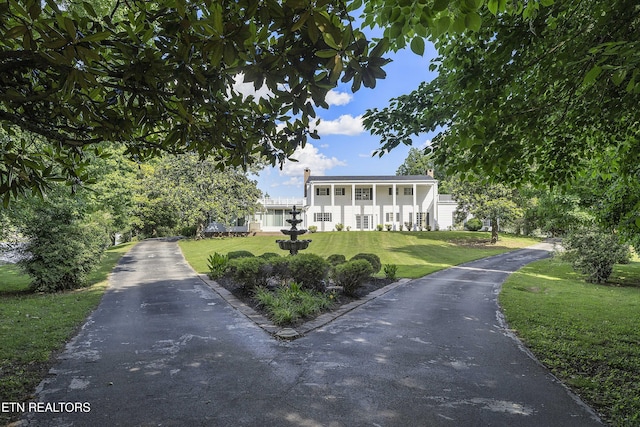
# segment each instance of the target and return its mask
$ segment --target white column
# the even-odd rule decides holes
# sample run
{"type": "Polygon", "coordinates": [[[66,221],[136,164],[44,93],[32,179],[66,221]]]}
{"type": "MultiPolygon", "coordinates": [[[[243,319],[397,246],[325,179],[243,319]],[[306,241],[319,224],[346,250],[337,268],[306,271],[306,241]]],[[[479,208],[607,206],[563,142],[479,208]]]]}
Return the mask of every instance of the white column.
{"type": "Polygon", "coordinates": [[[439,198],[438,183],[436,182],[433,186],[432,190],[433,194],[433,217],[431,220],[432,226],[432,230],[435,231],[438,224],[438,208],[439,198]]]}
{"type": "Polygon", "coordinates": [[[419,212],[419,208],[417,204],[417,186],[415,182],[413,185],[413,204],[414,208],[413,217],[411,221],[414,225],[414,230],[418,228],[416,223],[417,217],[417,213],[419,212]]]}
{"type": "Polygon", "coordinates": [[[314,185],[312,182],[310,185],[310,195],[311,199],[310,206],[314,206],[315,190],[314,185]]]}
{"type": "Polygon", "coordinates": [[[331,203],[332,209],[334,205],[335,207],[335,184],[331,184],[330,188],[331,196],[331,203]]]}
{"type": "Polygon", "coordinates": [[[373,210],[372,215],[372,220],[373,224],[371,224],[371,229],[375,229],[376,225],[377,227],[378,221],[376,220],[378,209],[377,211],[376,200],[377,185],[374,182],[372,189],[373,194],[372,197],[373,210]]]}
{"type": "Polygon", "coordinates": [[[393,229],[396,230],[397,228],[396,218],[397,212],[397,204],[396,189],[396,185],[397,184],[393,183],[392,188],[392,207],[393,205],[392,213],[392,217],[393,229]]]}
{"type": "MultiPolygon", "coordinates": [[[[355,207],[356,203],[355,194],[355,184],[352,184],[352,214],[350,220],[348,221],[350,224],[353,223],[353,228],[355,231],[357,225],[355,221],[356,210],[355,207]]],[[[345,231],[347,226],[347,221],[345,217],[345,223],[344,221],[345,227],[345,231]]]]}

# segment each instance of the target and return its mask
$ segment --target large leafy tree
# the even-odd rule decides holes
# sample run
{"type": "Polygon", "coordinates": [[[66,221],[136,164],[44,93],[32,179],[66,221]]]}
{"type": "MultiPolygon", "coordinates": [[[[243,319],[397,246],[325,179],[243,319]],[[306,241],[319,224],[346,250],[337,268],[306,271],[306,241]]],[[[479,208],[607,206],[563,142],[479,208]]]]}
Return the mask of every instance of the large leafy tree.
{"type": "Polygon", "coordinates": [[[50,177],[61,175],[80,182],[84,179],[77,167],[86,160],[85,153],[102,141],[116,141],[125,146],[128,156],[140,160],[163,153],[195,152],[203,158],[212,156],[219,168],[249,164],[256,154],[262,154],[274,165],[307,141],[310,121],[315,116],[314,105],[326,107],[325,95],[340,80],[353,82],[354,90],[363,85],[374,88],[376,79],[384,77],[382,56],[387,44],[372,45],[353,24],[342,0],[311,1],[190,1],[186,0],[114,1],[108,15],[97,12],[90,1],[60,7],[56,0],[0,1],[0,122],[12,141],[1,146],[0,195],[17,194],[28,188],[40,193],[50,177]],[[24,139],[18,129],[44,137],[48,142],[46,149],[36,155],[24,149],[24,139]],[[253,82],[255,89],[268,88],[270,96],[257,100],[235,90],[236,81],[253,82]]]}
{"type": "Polygon", "coordinates": [[[456,177],[450,181],[451,192],[458,205],[456,212],[457,220],[462,221],[470,215],[481,220],[489,220],[491,227],[491,243],[496,243],[498,240],[500,227],[517,220],[523,216],[523,210],[518,204],[518,194],[514,189],[502,184],[492,184],[488,185],[477,179],[465,182],[456,177]]]}
{"type": "Polygon", "coordinates": [[[261,195],[256,182],[248,178],[246,173],[238,168],[218,171],[216,162],[210,159],[201,160],[197,155],[190,154],[175,156],[168,156],[158,160],[146,172],[138,189],[137,206],[135,210],[137,228],[144,234],[149,235],[164,233],[180,232],[201,237],[207,222],[211,220],[230,225],[236,220],[253,214],[258,207],[258,200],[261,195]]]}
{"type": "Polygon", "coordinates": [[[431,34],[454,33],[481,28],[483,10],[522,14],[539,7],[538,1],[516,1],[483,0],[265,0],[151,0],[1,0],[0,5],[0,123],[11,138],[0,147],[0,193],[6,206],[13,196],[29,190],[41,194],[51,179],[64,178],[78,185],[88,179],[83,167],[90,161],[85,155],[104,140],[122,144],[130,157],[138,161],[164,153],[191,152],[214,158],[219,168],[245,166],[258,154],[275,166],[316,134],[309,127],[317,106],[326,107],[325,95],[340,82],[351,82],[352,90],[376,86],[376,80],[385,77],[383,53],[409,45],[416,53],[424,52],[424,38],[431,34]],[[235,84],[243,80],[268,89],[269,96],[257,100],[237,92],[235,84]],[[352,22],[361,11],[363,26],[384,28],[384,37],[371,42],[352,22]],[[29,132],[44,137],[47,143],[43,150],[28,151],[29,132]]]}
{"type": "Polygon", "coordinates": [[[429,170],[433,170],[434,166],[433,156],[429,153],[414,147],[411,147],[403,163],[398,168],[396,171],[396,175],[425,175],[429,170]]]}
{"type": "MultiPolygon", "coordinates": [[[[499,182],[570,186],[605,169],[600,178],[602,183],[621,190],[639,178],[637,166],[640,162],[640,67],[640,48],[640,4],[630,0],[583,0],[577,1],[540,2],[546,5],[516,15],[480,9],[481,24],[475,33],[458,35],[444,34],[435,41],[440,55],[431,66],[439,72],[437,79],[421,85],[414,93],[396,98],[387,109],[369,111],[364,124],[382,139],[381,152],[411,141],[412,135],[444,128],[434,139],[434,151],[437,163],[451,172],[478,174],[499,182]]],[[[630,235],[640,232],[639,204],[626,205],[612,200],[612,206],[623,210],[607,217],[622,219],[618,224],[630,235]]]]}

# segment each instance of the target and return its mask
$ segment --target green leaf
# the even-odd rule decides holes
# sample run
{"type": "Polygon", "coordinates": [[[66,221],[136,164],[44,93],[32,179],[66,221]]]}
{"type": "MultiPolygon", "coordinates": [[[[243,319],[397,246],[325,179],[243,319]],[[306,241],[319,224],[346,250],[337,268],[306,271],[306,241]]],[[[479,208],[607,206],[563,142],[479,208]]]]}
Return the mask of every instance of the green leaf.
{"type": "Polygon", "coordinates": [[[340,46],[336,43],[333,37],[330,33],[325,32],[325,33],[321,34],[323,35],[323,38],[326,44],[332,48],[337,49],[335,50],[340,50],[340,46]]]}
{"type": "Polygon", "coordinates": [[[84,1],[86,2],[83,2],[83,7],[85,10],[91,17],[96,18],[98,17],[96,12],[92,5],[88,2],[84,1]]]}
{"type": "Polygon", "coordinates": [[[487,6],[488,10],[494,15],[497,15],[498,9],[498,0],[489,0],[487,6]]]}
{"type": "Polygon", "coordinates": [[[435,34],[433,35],[437,36],[441,35],[447,32],[450,26],[451,22],[449,16],[441,16],[436,22],[435,30],[435,34]]]}
{"type": "Polygon", "coordinates": [[[77,33],[75,24],[73,20],[65,16],[64,21],[64,25],[67,32],[69,36],[73,39],[75,39],[77,33]]]}
{"type": "Polygon", "coordinates": [[[540,0],[541,5],[546,7],[550,6],[554,4],[554,0],[540,0]]]}
{"type": "Polygon", "coordinates": [[[592,67],[590,71],[586,74],[583,80],[583,85],[589,85],[593,84],[602,71],[602,67],[599,66],[599,65],[595,65],[597,66],[592,67]]]}
{"type": "Polygon", "coordinates": [[[465,24],[467,28],[473,31],[479,31],[482,24],[482,20],[479,14],[475,12],[470,12],[472,13],[468,13],[465,17],[465,24]]]}
{"type": "Polygon", "coordinates": [[[21,36],[27,32],[27,27],[23,25],[19,25],[17,26],[12,28],[8,31],[5,34],[5,38],[9,39],[16,38],[20,37],[21,36]]]}
{"type": "Polygon", "coordinates": [[[88,35],[85,37],[81,39],[81,41],[88,42],[95,42],[104,40],[110,37],[111,33],[107,31],[101,31],[103,32],[99,32],[92,34],[88,35]]]}
{"type": "Polygon", "coordinates": [[[380,57],[389,49],[390,43],[389,39],[387,37],[383,37],[374,48],[370,53],[370,57],[380,57]]]}
{"type": "Polygon", "coordinates": [[[331,49],[323,49],[325,50],[320,50],[316,52],[315,53],[316,56],[322,58],[329,58],[334,57],[339,53],[337,50],[331,49]]]}
{"type": "Polygon", "coordinates": [[[432,10],[438,12],[438,11],[442,11],[444,10],[449,6],[450,0],[435,0],[432,7],[432,10]]]}
{"type": "Polygon", "coordinates": [[[424,54],[425,48],[425,43],[423,38],[417,36],[412,39],[410,45],[411,50],[416,54],[421,56],[424,54]]]}
{"type": "Polygon", "coordinates": [[[506,10],[506,0],[489,0],[487,6],[490,12],[495,15],[506,10]]]}

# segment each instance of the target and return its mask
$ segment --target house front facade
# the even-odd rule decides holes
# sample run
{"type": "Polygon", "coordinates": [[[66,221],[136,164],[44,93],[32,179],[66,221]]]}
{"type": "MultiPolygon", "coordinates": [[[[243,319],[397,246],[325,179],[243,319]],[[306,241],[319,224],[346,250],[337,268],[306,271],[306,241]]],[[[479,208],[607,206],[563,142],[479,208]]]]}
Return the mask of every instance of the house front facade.
{"type": "Polygon", "coordinates": [[[312,176],[310,169],[305,169],[304,181],[306,226],[316,226],[318,231],[331,231],[341,227],[345,230],[377,230],[379,225],[385,227],[388,223],[392,230],[427,230],[446,229],[452,226],[452,212],[455,208],[455,204],[447,203],[440,203],[440,196],[438,192],[438,181],[433,178],[432,174],[404,176],[312,176]]]}

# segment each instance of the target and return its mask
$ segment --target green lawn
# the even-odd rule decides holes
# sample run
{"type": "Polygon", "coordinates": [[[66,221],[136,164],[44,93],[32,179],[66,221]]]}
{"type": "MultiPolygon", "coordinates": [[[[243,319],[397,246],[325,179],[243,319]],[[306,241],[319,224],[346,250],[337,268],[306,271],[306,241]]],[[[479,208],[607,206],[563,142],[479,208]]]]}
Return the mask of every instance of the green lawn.
{"type": "MultiPolygon", "coordinates": [[[[305,253],[314,253],[324,257],[334,254],[342,254],[349,258],[358,253],[364,252],[375,253],[380,257],[382,264],[396,264],[398,268],[397,277],[416,278],[450,266],[532,245],[540,241],[532,238],[501,236],[501,240],[495,245],[488,244],[490,233],[454,232],[447,231],[437,232],[370,232],[344,231],[306,234],[298,238],[312,240],[305,253]]],[[[222,238],[198,240],[181,240],[180,245],[186,258],[195,270],[201,273],[207,273],[207,257],[215,252],[223,254],[237,250],[247,250],[256,255],[271,252],[287,255],[287,251],[280,250],[275,240],[287,238],[283,236],[254,236],[242,238],[222,238]]]]}
{"type": "MultiPolygon", "coordinates": [[[[566,264],[554,259],[537,262],[511,275],[499,296],[509,324],[538,357],[545,364],[615,425],[640,425],[640,275],[640,260],[636,259],[630,265],[616,266],[613,277],[607,285],[587,284],[566,264]]],[[[92,276],[92,286],[80,290],[56,294],[29,294],[26,290],[29,280],[12,265],[0,265],[0,401],[25,401],[49,368],[51,352],[61,349],[99,302],[107,286],[106,277],[117,261],[132,245],[124,245],[109,250],[100,270],[92,276]]],[[[398,277],[418,277],[452,265],[535,244],[538,240],[505,236],[494,246],[486,243],[489,237],[487,233],[454,232],[329,232],[304,235],[313,240],[307,251],[324,257],[336,253],[350,257],[360,252],[377,253],[384,264],[398,264],[398,277]]],[[[225,253],[235,250],[248,250],[257,255],[267,252],[286,253],[278,248],[275,241],[280,236],[256,236],[244,238],[207,239],[198,241],[184,240],[179,243],[187,259],[196,270],[203,273],[207,272],[206,259],[213,252],[225,253]]],[[[0,424],[9,421],[8,414],[0,414],[0,424]]]]}
{"type": "MultiPolygon", "coordinates": [[[[18,402],[27,400],[37,385],[48,371],[52,352],[60,350],[99,302],[107,286],[107,277],[121,256],[131,248],[132,244],[124,244],[108,250],[99,267],[89,278],[90,286],[77,290],[52,294],[32,293],[28,292],[29,278],[12,265],[0,265],[0,344],[0,401],[9,401],[18,402]]],[[[0,424],[7,423],[11,414],[0,414],[0,424]]]]}
{"type": "Polygon", "coordinates": [[[640,426],[640,262],[616,266],[612,277],[606,285],[587,284],[568,264],[556,259],[536,262],[511,275],[503,287],[500,300],[509,325],[541,361],[558,377],[573,388],[584,399],[605,416],[610,423],[617,426],[640,426]]]}

